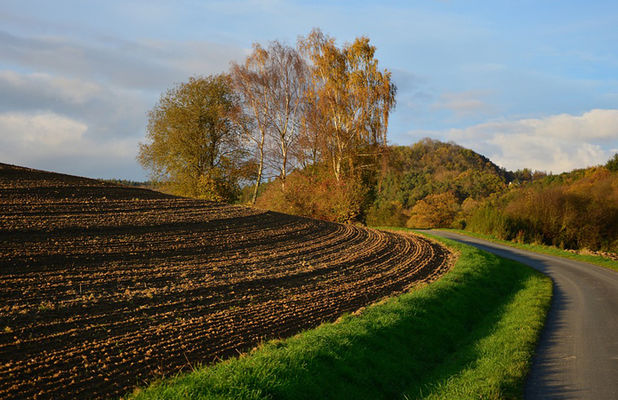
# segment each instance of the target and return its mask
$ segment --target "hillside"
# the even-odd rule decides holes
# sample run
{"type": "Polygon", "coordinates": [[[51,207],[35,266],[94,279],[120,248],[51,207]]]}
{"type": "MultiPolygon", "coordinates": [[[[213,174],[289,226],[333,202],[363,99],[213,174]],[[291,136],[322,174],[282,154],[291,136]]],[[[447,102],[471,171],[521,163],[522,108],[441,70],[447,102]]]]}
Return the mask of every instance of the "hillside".
{"type": "Polygon", "coordinates": [[[411,146],[391,146],[378,185],[375,200],[367,215],[367,224],[377,226],[384,225],[418,227],[431,227],[450,226],[461,208],[475,203],[494,193],[503,192],[514,175],[492,163],[488,158],[453,143],[446,143],[430,139],[425,139],[411,146]]]}
{"type": "Polygon", "coordinates": [[[246,350],[267,339],[288,336],[351,312],[387,296],[399,293],[422,281],[433,280],[450,266],[450,256],[444,248],[423,238],[320,221],[256,209],[170,196],[139,188],[123,187],[94,180],[0,164],[0,398],[107,398],[124,394],[139,384],[246,350]]]}

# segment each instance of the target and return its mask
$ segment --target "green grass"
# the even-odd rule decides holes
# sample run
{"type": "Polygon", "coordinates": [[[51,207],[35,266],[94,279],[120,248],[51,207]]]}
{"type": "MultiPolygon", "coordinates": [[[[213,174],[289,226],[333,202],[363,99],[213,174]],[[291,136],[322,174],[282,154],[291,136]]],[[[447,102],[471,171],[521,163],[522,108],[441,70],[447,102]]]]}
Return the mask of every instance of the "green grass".
{"type": "Polygon", "coordinates": [[[490,241],[525,250],[577,260],[593,264],[618,271],[618,262],[609,258],[595,255],[590,255],[574,253],[560,249],[556,247],[537,244],[533,244],[519,243],[511,241],[498,239],[494,236],[456,229],[442,229],[444,230],[462,234],[490,241]]]}
{"type": "Polygon", "coordinates": [[[439,399],[488,399],[521,398],[523,382],[550,303],[552,287],[549,279],[528,267],[452,241],[442,240],[461,254],[453,269],[438,281],[369,307],[358,316],[346,315],[336,323],[328,323],[285,340],[269,342],[247,355],[232,359],[157,383],[132,395],[136,399],[439,399]]]}

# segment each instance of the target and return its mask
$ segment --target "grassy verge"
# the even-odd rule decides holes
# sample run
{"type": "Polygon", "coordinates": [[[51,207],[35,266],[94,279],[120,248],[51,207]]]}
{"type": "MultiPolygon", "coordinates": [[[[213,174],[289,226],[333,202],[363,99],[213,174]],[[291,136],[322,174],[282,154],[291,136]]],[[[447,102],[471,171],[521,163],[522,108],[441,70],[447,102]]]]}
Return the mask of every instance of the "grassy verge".
{"type": "Polygon", "coordinates": [[[561,257],[568,258],[593,264],[618,271],[618,262],[609,258],[595,255],[589,255],[573,253],[551,246],[536,244],[517,243],[512,241],[502,240],[492,236],[484,234],[476,233],[464,230],[454,229],[444,229],[445,231],[449,231],[482,239],[517,248],[561,257]]]}
{"type": "Polygon", "coordinates": [[[247,355],[200,369],[188,374],[157,383],[132,395],[136,399],[324,399],[520,398],[524,379],[550,302],[552,286],[549,279],[527,267],[452,241],[442,240],[460,254],[455,266],[441,280],[367,308],[360,315],[343,317],[337,324],[327,324],[285,340],[269,342],[247,355]]]}

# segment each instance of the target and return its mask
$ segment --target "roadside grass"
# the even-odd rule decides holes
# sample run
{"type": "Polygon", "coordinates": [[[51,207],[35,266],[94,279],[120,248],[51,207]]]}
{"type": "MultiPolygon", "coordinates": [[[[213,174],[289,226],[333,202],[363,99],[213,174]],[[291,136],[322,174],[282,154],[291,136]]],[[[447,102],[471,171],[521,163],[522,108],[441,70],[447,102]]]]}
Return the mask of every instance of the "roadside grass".
{"type": "Polygon", "coordinates": [[[608,258],[596,255],[589,255],[574,253],[551,246],[536,244],[528,244],[499,239],[493,236],[457,229],[440,229],[443,230],[458,233],[465,235],[474,237],[517,248],[550,255],[568,258],[593,264],[618,271],[618,261],[608,258]]]}
{"type": "Polygon", "coordinates": [[[550,302],[552,290],[551,281],[540,273],[522,265],[453,241],[436,238],[460,254],[453,268],[437,281],[368,307],[358,315],[346,315],[336,323],[328,323],[285,340],[269,341],[248,354],[213,365],[199,368],[190,373],[156,383],[129,396],[133,399],[467,399],[516,399],[522,396],[523,384],[550,302]]]}

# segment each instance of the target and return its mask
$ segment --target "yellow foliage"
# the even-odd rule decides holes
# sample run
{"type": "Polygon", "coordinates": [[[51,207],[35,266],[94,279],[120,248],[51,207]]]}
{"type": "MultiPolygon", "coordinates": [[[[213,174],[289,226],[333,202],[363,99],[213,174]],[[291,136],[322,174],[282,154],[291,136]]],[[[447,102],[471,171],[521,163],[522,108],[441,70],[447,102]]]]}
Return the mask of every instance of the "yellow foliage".
{"type": "Polygon", "coordinates": [[[411,228],[419,228],[423,229],[427,228],[450,227],[460,208],[455,196],[451,191],[438,194],[432,194],[417,202],[411,211],[411,215],[406,225],[411,228]]]}

